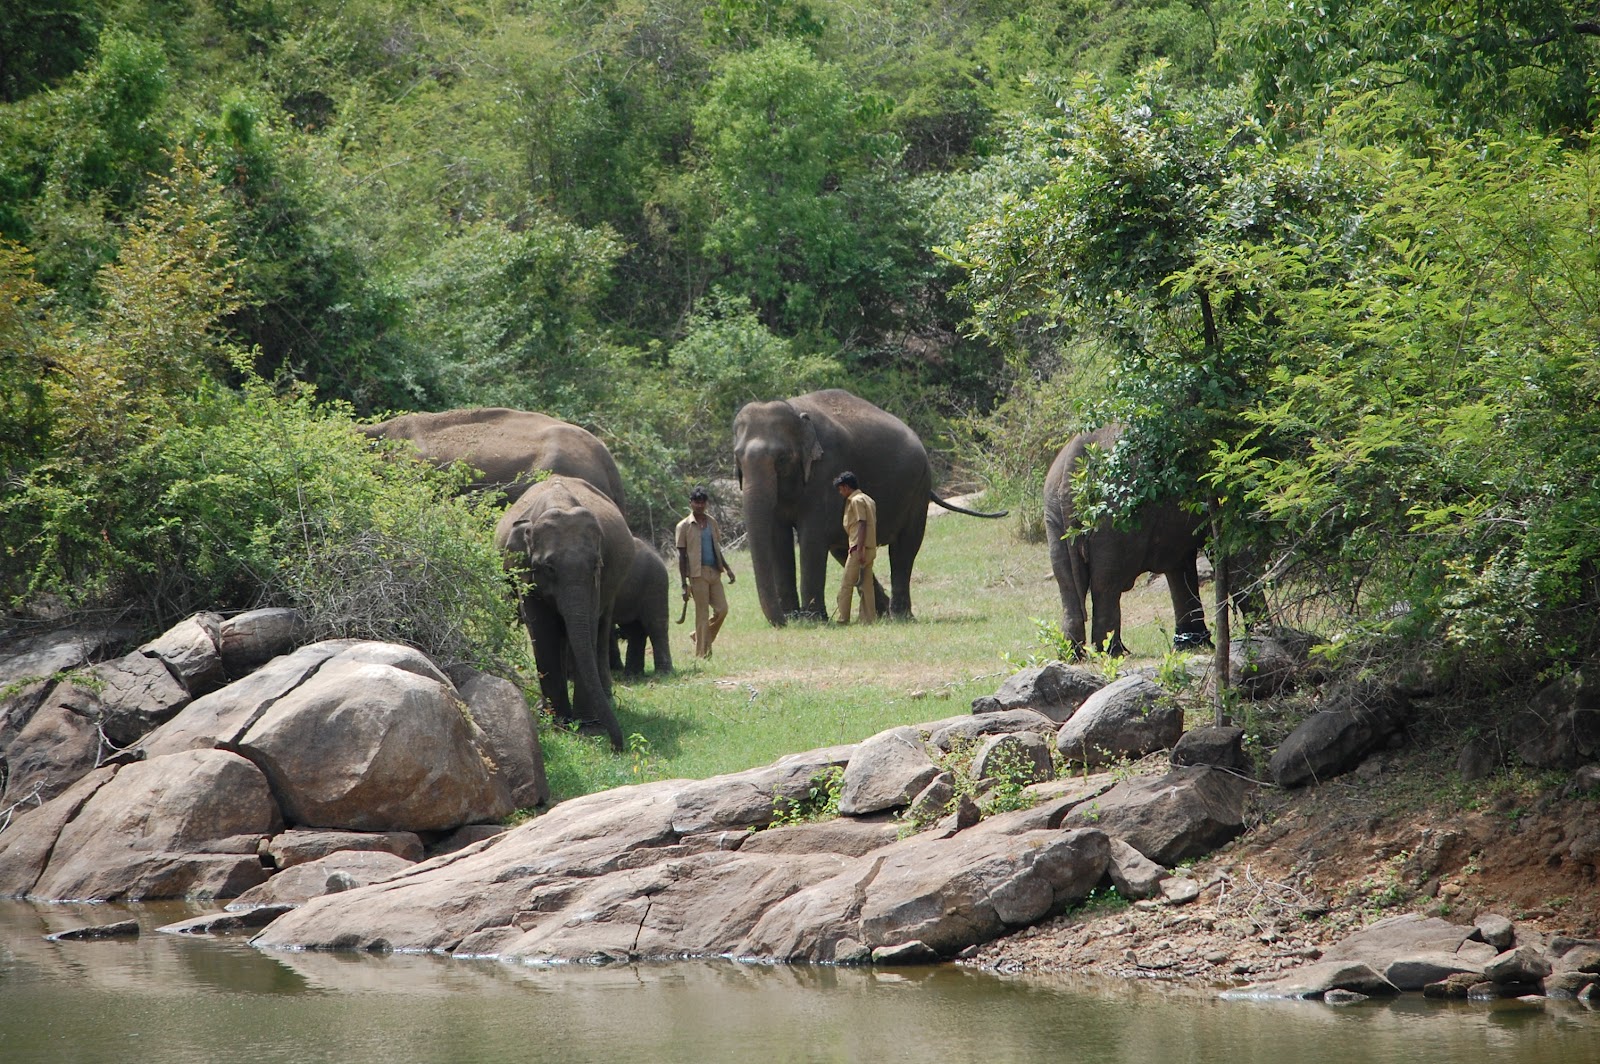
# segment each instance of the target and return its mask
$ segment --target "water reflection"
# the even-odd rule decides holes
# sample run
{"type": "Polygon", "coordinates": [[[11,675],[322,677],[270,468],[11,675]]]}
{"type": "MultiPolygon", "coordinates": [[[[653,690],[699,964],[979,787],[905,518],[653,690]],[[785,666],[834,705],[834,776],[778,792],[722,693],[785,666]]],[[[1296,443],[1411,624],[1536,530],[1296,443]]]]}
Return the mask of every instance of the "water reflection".
{"type": "Polygon", "coordinates": [[[725,1061],[1021,1061],[1069,1059],[1075,1062],[1322,1062],[1506,1060],[1593,1064],[1600,1039],[1600,1018],[1575,1003],[1440,1005],[1415,998],[1343,1008],[1301,1003],[1220,1001],[1210,992],[1056,977],[998,977],[948,966],[884,971],[703,962],[656,966],[544,968],[426,956],[259,952],[238,939],[207,939],[153,934],[153,928],[199,912],[178,906],[47,908],[0,902],[0,1061],[123,1062],[136,1056],[159,1062],[398,1061],[414,1062],[725,1061]],[[147,930],[138,941],[49,943],[44,934],[131,915],[147,930]]]}

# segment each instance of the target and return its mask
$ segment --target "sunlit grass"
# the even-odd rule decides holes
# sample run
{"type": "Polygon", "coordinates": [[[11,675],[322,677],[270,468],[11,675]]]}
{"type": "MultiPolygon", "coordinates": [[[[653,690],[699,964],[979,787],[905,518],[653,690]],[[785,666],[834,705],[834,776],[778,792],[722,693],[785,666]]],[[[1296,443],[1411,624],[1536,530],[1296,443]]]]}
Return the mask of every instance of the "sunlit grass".
{"type": "MultiPolygon", "coordinates": [[[[547,770],[556,800],[643,779],[703,778],[769,763],[784,754],[863,739],[886,728],[968,713],[972,699],[992,693],[1015,668],[1002,655],[1018,663],[1045,650],[1038,642],[1037,619],[1059,620],[1059,598],[1044,545],[1020,542],[1011,522],[942,515],[931,522],[915,568],[912,591],[915,620],[863,627],[808,624],[771,628],[760,613],[748,554],[731,550],[729,560],[740,579],[728,588],[730,613],[708,662],[692,658],[692,621],[672,629],[675,674],[616,686],[616,701],[623,734],[641,736],[627,753],[612,754],[604,742],[546,730],[544,741],[547,770]]],[[[1125,640],[1139,660],[1160,658],[1170,644],[1171,608],[1164,588],[1142,584],[1124,598],[1125,640]]],[[[831,563],[827,596],[831,602],[841,570],[831,563]]],[[[879,575],[887,584],[887,554],[879,553],[879,575]]]]}

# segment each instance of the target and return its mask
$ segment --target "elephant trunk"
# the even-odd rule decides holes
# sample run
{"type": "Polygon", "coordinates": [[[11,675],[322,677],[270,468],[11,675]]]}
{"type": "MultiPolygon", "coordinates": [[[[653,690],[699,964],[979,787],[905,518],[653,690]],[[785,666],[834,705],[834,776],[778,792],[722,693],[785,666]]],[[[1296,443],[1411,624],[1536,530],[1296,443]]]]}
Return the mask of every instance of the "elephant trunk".
{"type": "Polygon", "coordinates": [[[778,498],[772,482],[773,471],[769,468],[746,471],[744,487],[744,511],[751,565],[763,614],[772,626],[784,627],[796,595],[793,535],[791,528],[777,517],[778,498]]]}
{"type": "Polygon", "coordinates": [[[610,690],[601,677],[598,654],[606,652],[598,640],[597,626],[600,622],[598,597],[590,583],[573,586],[573,582],[564,583],[557,597],[573,661],[574,715],[580,724],[599,723],[604,729],[614,749],[621,751],[624,745],[620,726],[613,709],[610,690]]]}

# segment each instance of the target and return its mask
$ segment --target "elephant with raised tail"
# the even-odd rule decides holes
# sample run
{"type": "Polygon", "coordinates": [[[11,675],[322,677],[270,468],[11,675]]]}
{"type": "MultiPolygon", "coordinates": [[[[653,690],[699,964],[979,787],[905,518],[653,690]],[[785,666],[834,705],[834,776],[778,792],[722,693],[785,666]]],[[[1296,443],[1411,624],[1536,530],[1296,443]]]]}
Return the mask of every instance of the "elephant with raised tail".
{"type": "Polygon", "coordinates": [[[1092,646],[1118,655],[1127,653],[1121,637],[1120,598],[1144,572],[1159,573],[1166,578],[1174,613],[1174,645],[1180,649],[1211,644],[1199,591],[1197,555],[1204,540],[1204,518],[1185,510],[1175,498],[1145,503],[1118,528],[1107,516],[1092,528],[1082,528],[1073,499],[1073,478],[1094,448],[1108,453],[1122,437],[1123,426],[1112,425],[1075,436],[1058,453],[1047,475],[1044,488],[1044,517],[1053,573],[1057,581],[1063,609],[1062,632],[1078,655],[1086,644],[1086,600],[1093,600],[1092,646]]]}
{"type": "Polygon", "coordinates": [[[468,489],[502,492],[508,503],[516,502],[535,481],[539,471],[583,479],[608,496],[620,510],[626,507],[621,475],[605,443],[580,427],[542,413],[495,407],[455,409],[441,412],[405,414],[383,422],[358,427],[368,438],[411,441],[422,459],[442,468],[461,461],[479,473],[468,489]]]}
{"type": "Polygon", "coordinates": [[[952,511],[982,517],[1003,517],[1006,513],[980,513],[947,503],[932,492],[932,468],[922,442],[907,425],[882,409],[846,391],[831,388],[783,400],[747,403],[734,418],[734,448],[752,566],[762,611],[771,624],[782,627],[791,616],[826,618],[824,592],[829,554],[842,563],[848,546],[842,523],[844,501],[832,483],[839,472],[854,471],[862,489],[876,501],[879,545],[889,548],[891,595],[874,581],[879,615],[911,617],[910,575],[923,540],[930,500],[952,511]]]}
{"type": "Polygon", "coordinates": [[[620,510],[609,498],[582,479],[553,476],[530,487],[500,520],[495,533],[495,545],[503,551],[506,570],[520,576],[527,586],[519,607],[534,649],[542,693],[557,720],[574,720],[586,731],[604,730],[616,750],[623,749],[623,736],[612,705],[610,660],[616,596],[628,577],[636,546],[620,510]],[[569,669],[574,694],[568,696],[569,669]]]}

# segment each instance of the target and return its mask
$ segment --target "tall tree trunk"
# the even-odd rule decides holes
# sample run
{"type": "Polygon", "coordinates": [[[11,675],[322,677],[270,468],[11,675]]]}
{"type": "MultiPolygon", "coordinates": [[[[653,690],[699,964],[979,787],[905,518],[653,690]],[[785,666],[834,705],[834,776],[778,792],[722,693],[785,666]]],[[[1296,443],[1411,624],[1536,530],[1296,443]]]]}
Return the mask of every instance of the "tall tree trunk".
{"type": "Polygon", "coordinates": [[[1214,612],[1214,671],[1216,679],[1214,690],[1215,723],[1221,727],[1231,723],[1227,710],[1227,693],[1230,673],[1231,617],[1231,569],[1229,555],[1222,537],[1222,525],[1219,504],[1214,497],[1207,501],[1210,520],[1210,555],[1213,567],[1215,595],[1214,612]]]}

